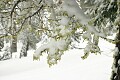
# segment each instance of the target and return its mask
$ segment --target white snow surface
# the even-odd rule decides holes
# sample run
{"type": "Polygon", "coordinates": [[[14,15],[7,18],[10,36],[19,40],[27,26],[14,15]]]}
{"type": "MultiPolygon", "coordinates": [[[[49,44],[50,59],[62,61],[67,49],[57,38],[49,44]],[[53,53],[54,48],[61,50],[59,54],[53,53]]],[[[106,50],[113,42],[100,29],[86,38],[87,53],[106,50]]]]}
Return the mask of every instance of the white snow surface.
{"type": "Polygon", "coordinates": [[[112,50],[114,49],[114,45],[106,42],[102,40],[101,39],[99,46],[102,48],[100,49],[104,52],[101,55],[97,54],[99,55],[90,54],[90,55],[87,59],[83,60],[82,61],[81,57],[83,54],[83,50],[72,50],[66,51],[64,55],[63,54],[61,61],[57,63],[59,64],[53,66],[49,68],[48,63],[47,65],[47,60],[46,58],[47,54],[45,54],[41,57],[40,61],[33,61],[32,58],[32,53],[35,51],[31,50],[27,52],[29,53],[28,57],[19,59],[17,58],[12,59],[4,61],[0,61],[0,80],[109,80],[110,78],[111,72],[112,60],[113,62],[112,54],[113,54],[112,50]]]}

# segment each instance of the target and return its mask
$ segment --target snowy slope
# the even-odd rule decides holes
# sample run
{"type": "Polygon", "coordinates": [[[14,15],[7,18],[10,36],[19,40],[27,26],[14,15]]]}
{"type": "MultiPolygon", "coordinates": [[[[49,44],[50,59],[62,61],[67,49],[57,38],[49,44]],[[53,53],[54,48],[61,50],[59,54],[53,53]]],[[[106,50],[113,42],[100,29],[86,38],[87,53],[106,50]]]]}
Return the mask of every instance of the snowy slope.
{"type": "Polygon", "coordinates": [[[40,61],[32,61],[32,56],[30,55],[34,52],[33,51],[29,51],[29,57],[20,59],[15,58],[15,59],[8,60],[4,61],[0,61],[0,80],[109,80],[111,71],[112,61],[112,53],[113,53],[111,49],[115,48],[114,47],[114,45],[107,43],[103,41],[101,41],[100,45],[103,51],[104,51],[101,55],[97,55],[91,54],[86,60],[82,60],[80,57],[83,55],[83,51],[81,50],[72,50],[68,51],[62,56],[62,60],[56,65],[55,65],[50,68],[49,67],[47,64],[46,59],[46,55],[44,55],[42,56],[40,61]]]}

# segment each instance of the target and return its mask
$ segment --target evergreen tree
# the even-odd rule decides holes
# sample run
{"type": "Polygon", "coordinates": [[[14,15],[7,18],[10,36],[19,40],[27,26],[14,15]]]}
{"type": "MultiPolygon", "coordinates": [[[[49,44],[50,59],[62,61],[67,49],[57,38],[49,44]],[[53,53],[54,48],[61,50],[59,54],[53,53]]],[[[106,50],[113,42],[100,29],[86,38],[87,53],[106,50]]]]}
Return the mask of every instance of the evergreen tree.
{"type": "MultiPolygon", "coordinates": [[[[115,52],[113,56],[114,60],[112,68],[113,69],[112,71],[111,80],[120,80],[120,75],[119,71],[120,73],[119,64],[120,66],[119,62],[120,56],[119,51],[120,53],[120,49],[119,45],[120,46],[119,42],[120,38],[119,39],[120,33],[120,22],[119,24],[120,20],[120,1],[118,0],[93,0],[93,2],[90,0],[85,0],[84,5],[83,3],[83,8],[85,3],[85,7],[87,5],[89,5],[89,7],[87,6],[86,10],[86,14],[90,15],[93,19],[92,18],[94,26],[97,26],[98,30],[101,32],[101,30],[103,30],[105,35],[107,36],[114,35],[112,34],[116,33],[116,39],[112,41],[113,40],[108,40],[108,41],[112,42],[116,44],[115,48],[115,52]],[[91,7],[94,6],[96,7],[91,7]]],[[[105,37],[104,39],[106,39],[107,40],[105,37]]]]}

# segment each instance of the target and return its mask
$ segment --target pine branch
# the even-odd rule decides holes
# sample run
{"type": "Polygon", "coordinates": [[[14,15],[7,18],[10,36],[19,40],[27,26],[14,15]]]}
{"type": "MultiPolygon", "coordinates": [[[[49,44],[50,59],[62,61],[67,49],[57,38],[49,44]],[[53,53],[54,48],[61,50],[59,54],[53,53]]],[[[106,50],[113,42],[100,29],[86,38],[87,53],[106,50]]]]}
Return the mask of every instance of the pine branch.
{"type": "Polygon", "coordinates": [[[120,43],[120,40],[115,40],[102,37],[100,38],[102,38],[109,42],[114,44],[119,43],[120,43]]]}

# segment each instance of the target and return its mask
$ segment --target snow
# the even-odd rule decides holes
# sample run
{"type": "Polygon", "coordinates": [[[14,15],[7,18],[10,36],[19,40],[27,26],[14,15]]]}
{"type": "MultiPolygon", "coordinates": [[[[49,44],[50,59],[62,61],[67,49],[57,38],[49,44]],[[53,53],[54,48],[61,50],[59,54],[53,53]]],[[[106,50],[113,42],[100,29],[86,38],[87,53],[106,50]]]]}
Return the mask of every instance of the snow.
{"type": "Polygon", "coordinates": [[[57,49],[62,50],[66,49],[67,45],[67,41],[63,40],[60,40],[56,41],[55,39],[51,39],[50,42],[49,42],[46,44],[44,44],[38,48],[35,52],[35,55],[38,56],[40,54],[42,54],[40,53],[46,49],[49,49],[49,54],[54,54],[59,50],[57,49]]]}
{"type": "Polygon", "coordinates": [[[61,36],[66,36],[66,35],[71,33],[73,31],[68,29],[67,30],[66,26],[61,26],[63,25],[59,26],[60,31],[59,34],[63,35],[61,36]]]}
{"type": "Polygon", "coordinates": [[[114,55],[115,56],[119,55],[118,54],[118,50],[119,52],[118,47],[115,47],[114,51],[115,52],[114,55]]]}
{"type": "Polygon", "coordinates": [[[120,66],[120,60],[119,58],[118,63],[120,66]]]}
{"type": "Polygon", "coordinates": [[[80,20],[81,23],[86,24],[87,23],[89,19],[84,13],[75,0],[64,0],[64,3],[62,5],[63,11],[67,11],[68,15],[71,16],[75,15],[76,17],[76,19],[80,20]]]}
{"type": "Polygon", "coordinates": [[[100,55],[98,55],[90,54],[88,58],[84,60],[83,61],[80,57],[83,55],[83,51],[81,50],[72,50],[66,51],[64,55],[62,57],[61,61],[58,62],[58,64],[53,66],[49,68],[49,67],[46,61],[48,60],[46,58],[47,54],[45,54],[41,57],[40,61],[33,61],[32,56],[33,50],[28,51],[28,57],[19,59],[17,58],[12,59],[4,61],[0,61],[0,80],[109,80],[110,78],[111,72],[112,60],[113,62],[112,55],[111,49],[115,48],[114,47],[114,45],[106,42],[102,40],[100,40],[100,44],[98,45],[102,48],[100,49],[104,52],[100,55]]]}
{"type": "Polygon", "coordinates": [[[109,21],[106,25],[106,27],[110,27],[111,25],[111,23],[109,21]]]}
{"type": "Polygon", "coordinates": [[[45,4],[46,2],[48,6],[54,5],[53,4],[53,0],[45,0],[45,4]]]}
{"type": "MultiPolygon", "coordinates": [[[[67,12],[68,16],[75,16],[75,19],[78,20],[79,20],[80,24],[81,22],[83,26],[84,25],[87,27],[88,31],[88,32],[93,33],[101,37],[106,37],[104,33],[102,31],[100,34],[100,32],[96,30],[95,26],[89,25],[88,23],[90,19],[89,17],[85,15],[84,11],[80,8],[76,1],[77,0],[66,0],[68,1],[64,1],[64,2],[61,6],[61,11],[63,11],[67,12]]],[[[68,20],[67,22],[67,19],[62,19],[61,23],[64,25],[65,25],[65,23],[62,22],[66,22],[67,25],[68,20]]],[[[102,7],[105,5],[100,6],[102,7]]],[[[99,18],[99,15],[98,16],[99,18]]]]}
{"type": "Polygon", "coordinates": [[[82,37],[83,37],[83,39],[91,40],[91,36],[90,32],[85,32],[82,37]]]}
{"type": "Polygon", "coordinates": [[[66,26],[68,24],[69,20],[67,17],[63,16],[62,15],[60,22],[59,22],[61,25],[66,26]]]}
{"type": "Polygon", "coordinates": [[[113,2],[115,2],[115,0],[111,0],[111,4],[113,2]]]}

